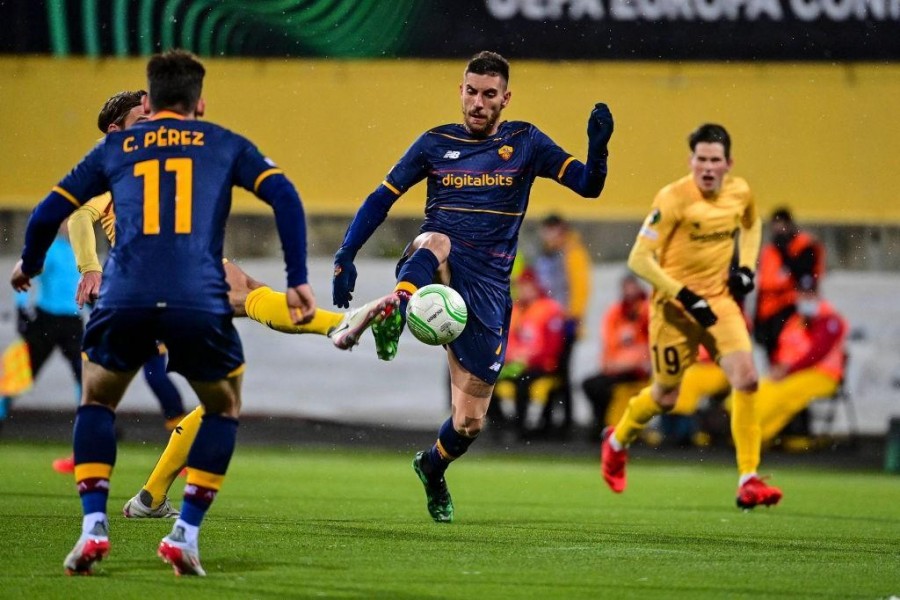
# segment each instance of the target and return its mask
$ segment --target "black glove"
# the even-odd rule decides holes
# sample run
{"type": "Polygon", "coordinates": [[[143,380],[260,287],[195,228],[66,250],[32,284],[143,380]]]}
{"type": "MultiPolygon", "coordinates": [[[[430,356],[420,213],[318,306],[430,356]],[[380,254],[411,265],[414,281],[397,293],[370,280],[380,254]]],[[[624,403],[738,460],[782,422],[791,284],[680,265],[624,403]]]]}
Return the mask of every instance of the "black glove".
{"type": "Polygon", "coordinates": [[[718,320],[706,299],[702,298],[686,287],[684,287],[678,293],[676,298],[684,307],[693,318],[703,327],[707,328],[715,324],[718,320]]]}
{"type": "Polygon", "coordinates": [[[751,292],[755,289],[754,279],[755,273],[747,267],[743,266],[731,272],[728,281],[728,286],[732,296],[737,300],[741,301],[751,292]]]}
{"type": "Polygon", "coordinates": [[[333,301],[334,305],[340,308],[349,308],[349,303],[353,298],[352,293],[355,288],[355,283],[357,276],[357,271],[353,263],[355,257],[355,253],[346,248],[341,247],[336,253],[334,259],[333,288],[333,301]]]}
{"type": "Polygon", "coordinates": [[[613,132],[614,127],[613,118],[608,106],[604,103],[597,103],[591,113],[589,118],[587,130],[589,142],[589,155],[593,157],[607,154],[607,146],[613,132]]]}

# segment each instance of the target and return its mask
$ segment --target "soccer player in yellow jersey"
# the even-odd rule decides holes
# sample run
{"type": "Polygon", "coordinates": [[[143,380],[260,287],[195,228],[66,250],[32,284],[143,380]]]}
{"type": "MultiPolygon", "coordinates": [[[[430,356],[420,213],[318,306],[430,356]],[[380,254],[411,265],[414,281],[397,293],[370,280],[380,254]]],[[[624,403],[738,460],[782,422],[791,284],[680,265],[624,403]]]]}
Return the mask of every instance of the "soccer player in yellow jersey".
{"type": "MultiPolygon", "coordinates": [[[[224,265],[229,289],[229,301],[237,317],[249,317],[279,332],[297,334],[311,333],[328,336],[339,349],[352,348],[369,325],[388,310],[388,303],[380,301],[371,302],[353,311],[338,313],[317,308],[311,322],[297,325],[290,314],[285,293],[276,291],[254,279],[234,264],[226,261],[224,265]]],[[[170,441],[141,491],[126,503],[123,510],[126,517],[145,518],[177,517],[179,513],[167,499],[168,490],[186,463],[188,453],[201,423],[203,408],[199,406],[174,426],[170,441]]],[[[97,254],[93,223],[99,222],[110,243],[115,244],[115,217],[113,197],[108,193],[92,199],[75,211],[69,219],[70,236],[81,276],[76,297],[79,305],[95,301],[99,296],[102,279],[102,268],[97,254]]],[[[148,118],[141,100],[146,91],[122,91],[107,100],[98,117],[98,127],[104,134],[125,129],[148,118]]]]}
{"type": "Polygon", "coordinates": [[[732,165],[730,136],[721,125],[704,124],[689,136],[691,173],[663,188],[656,196],[651,211],[642,226],[628,260],[629,268],[653,286],[649,340],[653,365],[653,383],[633,397],[618,424],[603,431],[601,455],[603,477],[613,492],[621,493],[626,487],[627,449],[651,418],[675,407],[684,372],[697,358],[699,345],[703,345],[723,369],[732,388],[733,407],[731,425],[740,476],[736,503],[742,508],[777,504],[783,492],[766,484],[757,474],[761,450],[760,425],[755,413],[755,398],[758,381],[748,329],[737,300],[753,290],[754,271],[761,243],[761,223],[751,191],[743,179],[728,175],[732,165]],[[737,236],[738,268],[730,271],[737,236]]]}

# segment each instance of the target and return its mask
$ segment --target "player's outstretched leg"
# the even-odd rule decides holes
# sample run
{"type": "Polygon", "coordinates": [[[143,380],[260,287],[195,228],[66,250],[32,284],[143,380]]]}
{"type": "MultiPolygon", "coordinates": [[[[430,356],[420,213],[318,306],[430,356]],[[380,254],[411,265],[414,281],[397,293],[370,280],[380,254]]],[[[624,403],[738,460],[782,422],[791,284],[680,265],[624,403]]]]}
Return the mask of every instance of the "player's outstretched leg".
{"type": "MultiPolygon", "coordinates": [[[[382,298],[374,300],[357,309],[346,312],[339,323],[327,333],[337,349],[347,350],[352,349],[358,342],[364,331],[371,326],[373,327],[394,315],[395,321],[399,316],[398,312],[399,300],[394,293],[382,298]]],[[[390,325],[386,325],[381,330],[382,334],[390,325]]],[[[396,355],[396,343],[393,351],[396,355]]],[[[381,356],[381,349],[378,354],[381,356]]]]}

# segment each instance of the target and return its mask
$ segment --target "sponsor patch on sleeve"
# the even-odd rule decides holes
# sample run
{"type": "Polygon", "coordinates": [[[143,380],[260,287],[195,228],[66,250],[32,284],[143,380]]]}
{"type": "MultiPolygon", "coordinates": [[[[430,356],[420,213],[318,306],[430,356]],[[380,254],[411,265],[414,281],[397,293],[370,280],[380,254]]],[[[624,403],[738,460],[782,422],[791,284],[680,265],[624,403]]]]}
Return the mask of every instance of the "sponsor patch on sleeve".
{"type": "Polygon", "coordinates": [[[653,227],[661,221],[661,213],[658,208],[654,208],[652,212],[647,216],[639,232],[640,235],[651,240],[657,240],[659,236],[658,232],[653,227]]]}

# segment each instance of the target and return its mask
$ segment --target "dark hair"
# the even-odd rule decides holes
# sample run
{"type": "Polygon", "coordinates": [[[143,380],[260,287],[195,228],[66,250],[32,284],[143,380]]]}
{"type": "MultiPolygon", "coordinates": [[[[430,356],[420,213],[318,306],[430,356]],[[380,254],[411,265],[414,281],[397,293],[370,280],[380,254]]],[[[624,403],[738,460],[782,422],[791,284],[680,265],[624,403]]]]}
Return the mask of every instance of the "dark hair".
{"type": "Polygon", "coordinates": [[[541,225],[543,227],[552,227],[565,226],[566,224],[565,220],[559,215],[554,213],[547,216],[542,220],[541,225]]]}
{"type": "Polygon", "coordinates": [[[779,207],[772,212],[770,220],[773,221],[782,221],[786,223],[793,224],[794,222],[793,216],[790,210],[786,207],[779,207]]]}
{"type": "Polygon", "coordinates": [[[698,143],[721,143],[724,148],[725,158],[730,160],[731,140],[729,134],[722,125],[706,123],[701,125],[691,133],[688,139],[690,150],[694,151],[698,143]]]}
{"type": "Polygon", "coordinates": [[[471,58],[466,68],[465,73],[472,73],[480,75],[499,76],[503,78],[504,82],[508,84],[509,80],[509,63],[504,57],[497,53],[489,51],[482,51],[471,58]]]}
{"type": "Polygon", "coordinates": [[[201,95],[205,68],[194,55],[184,50],[170,50],[164,53],[155,55],[147,63],[147,75],[151,108],[155,111],[169,109],[184,113],[190,113],[195,110],[201,95]]]}
{"type": "Polygon", "coordinates": [[[98,115],[97,125],[101,132],[105,134],[108,132],[109,126],[114,124],[121,128],[127,114],[135,107],[141,104],[142,97],[146,95],[146,91],[142,90],[135,91],[123,91],[116,94],[111,97],[105,102],[98,115]]]}

